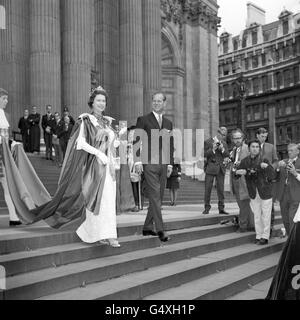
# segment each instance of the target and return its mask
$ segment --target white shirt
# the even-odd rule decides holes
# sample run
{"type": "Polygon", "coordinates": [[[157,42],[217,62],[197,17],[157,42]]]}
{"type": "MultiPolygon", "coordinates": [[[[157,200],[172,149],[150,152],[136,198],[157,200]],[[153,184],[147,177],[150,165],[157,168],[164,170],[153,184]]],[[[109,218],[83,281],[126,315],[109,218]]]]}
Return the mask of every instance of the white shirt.
{"type": "Polygon", "coordinates": [[[5,115],[5,114],[4,110],[0,108],[0,128],[3,129],[7,129],[9,128],[9,124],[5,115]]]}
{"type": "Polygon", "coordinates": [[[158,123],[159,125],[160,123],[160,118],[161,120],[161,124],[162,122],[162,116],[164,115],[160,114],[159,114],[154,111],[152,111],[158,123]]]}

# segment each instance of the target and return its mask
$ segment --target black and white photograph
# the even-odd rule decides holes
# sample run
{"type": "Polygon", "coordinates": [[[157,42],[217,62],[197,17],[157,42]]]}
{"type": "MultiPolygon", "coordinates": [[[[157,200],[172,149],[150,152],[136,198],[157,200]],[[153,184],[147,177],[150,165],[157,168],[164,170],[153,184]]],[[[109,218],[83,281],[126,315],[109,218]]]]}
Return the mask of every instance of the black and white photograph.
{"type": "Polygon", "coordinates": [[[99,312],[104,318],[175,317],[182,319],[201,314],[201,300],[229,301],[245,301],[300,300],[300,0],[0,0],[0,302],[16,300],[87,301],[99,300],[107,301],[99,312]]]}

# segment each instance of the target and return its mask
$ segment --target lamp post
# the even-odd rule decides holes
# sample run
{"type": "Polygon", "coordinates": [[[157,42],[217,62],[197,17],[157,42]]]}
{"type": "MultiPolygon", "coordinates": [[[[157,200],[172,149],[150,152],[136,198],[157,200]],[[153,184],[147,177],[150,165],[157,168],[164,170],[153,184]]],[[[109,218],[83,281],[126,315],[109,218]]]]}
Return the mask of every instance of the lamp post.
{"type": "Polygon", "coordinates": [[[243,76],[243,72],[241,70],[239,78],[237,79],[236,84],[238,89],[240,104],[239,102],[237,113],[237,124],[240,129],[245,133],[246,133],[246,119],[245,100],[246,88],[245,81],[243,76]]]}

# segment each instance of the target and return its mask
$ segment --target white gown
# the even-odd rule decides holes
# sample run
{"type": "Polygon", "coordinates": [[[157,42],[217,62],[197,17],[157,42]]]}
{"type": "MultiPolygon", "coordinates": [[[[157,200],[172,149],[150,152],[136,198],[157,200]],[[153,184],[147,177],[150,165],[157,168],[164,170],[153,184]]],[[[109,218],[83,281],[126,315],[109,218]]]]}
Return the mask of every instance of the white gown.
{"type": "MultiPolygon", "coordinates": [[[[99,214],[95,215],[90,211],[86,208],[86,219],[84,223],[78,228],[76,232],[82,241],[86,243],[94,243],[101,240],[108,239],[117,239],[117,233],[116,210],[116,182],[112,176],[109,167],[109,163],[106,166],[106,174],[102,196],[101,201],[99,214]]],[[[112,130],[108,129],[109,144],[113,143],[114,138],[114,134],[112,130]]],[[[112,155],[108,153],[108,158],[113,161],[112,155]]],[[[86,150],[86,147],[82,147],[83,150],[86,150]]],[[[82,139],[82,135],[80,134],[80,135],[82,139]]],[[[88,148],[89,152],[91,150],[88,148]]]]}

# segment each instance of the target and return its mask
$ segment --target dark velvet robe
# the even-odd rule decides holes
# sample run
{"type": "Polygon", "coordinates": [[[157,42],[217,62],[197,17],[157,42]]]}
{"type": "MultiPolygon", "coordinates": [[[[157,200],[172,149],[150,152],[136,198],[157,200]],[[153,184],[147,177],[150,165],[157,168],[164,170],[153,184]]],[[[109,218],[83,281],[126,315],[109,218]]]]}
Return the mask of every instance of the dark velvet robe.
{"type": "Polygon", "coordinates": [[[297,223],[295,223],[283,250],[279,263],[270,288],[266,300],[300,300],[300,222],[297,223]]]}
{"type": "Polygon", "coordinates": [[[107,133],[104,129],[107,124],[99,121],[97,126],[91,123],[89,116],[86,116],[76,122],[69,142],[58,185],[58,188],[53,198],[44,198],[38,205],[31,197],[27,189],[20,190],[20,185],[23,186],[23,181],[20,176],[20,172],[12,172],[10,176],[11,183],[9,185],[9,189],[14,203],[18,203],[19,207],[18,214],[22,222],[26,224],[31,224],[43,220],[50,226],[54,228],[77,228],[85,219],[86,208],[95,214],[99,214],[102,194],[106,173],[105,166],[100,164],[95,155],[90,154],[82,150],[76,150],[76,142],[79,135],[81,122],[84,121],[84,133],[87,143],[105,153],[107,148],[107,133]],[[18,175],[18,179],[13,178],[18,175]]]}
{"type": "Polygon", "coordinates": [[[85,221],[85,214],[86,208],[95,214],[99,214],[102,194],[106,173],[105,166],[99,164],[95,155],[92,155],[82,150],[76,150],[76,143],[80,130],[81,121],[84,121],[84,133],[87,143],[103,152],[106,152],[106,132],[103,130],[106,124],[100,122],[98,127],[94,126],[87,115],[83,120],[78,120],[75,125],[68,146],[59,181],[58,188],[52,200],[44,205],[31,211],[35,217],[34,222],[44,219],[52,228],[60,228],[63,226],[75,228],[85,221]]]}

